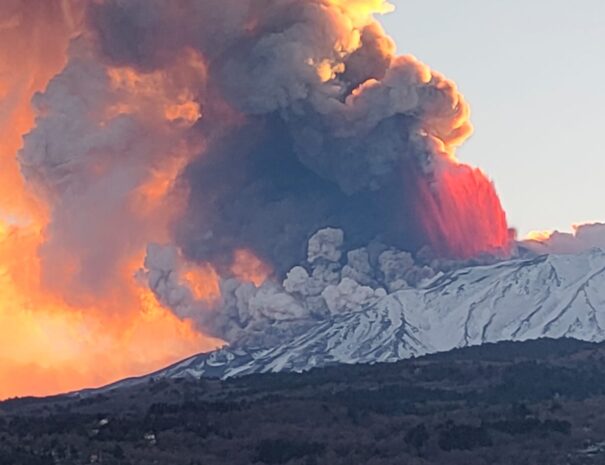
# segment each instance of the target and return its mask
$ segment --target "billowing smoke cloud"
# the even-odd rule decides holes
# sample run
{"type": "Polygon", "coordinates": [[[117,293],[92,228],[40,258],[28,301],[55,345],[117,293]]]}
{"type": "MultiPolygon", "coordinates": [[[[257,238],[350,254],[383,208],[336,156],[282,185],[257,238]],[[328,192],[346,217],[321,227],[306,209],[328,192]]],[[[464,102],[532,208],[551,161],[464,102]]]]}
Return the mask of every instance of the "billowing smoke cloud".
{"type": "MultiPolygon", "coordinates": [[[[186,47],[196,50],[206,64],[210,81],[200,96],[204,115],[197,128],[209,142],[204,154],[189,165],[183,174],[190,191],[186,220],[176,228],[178,243],[187,257],[197,261],[209,261],[223,270],[228,268],[237,249],[250,249],[282,274],[303,258],[305,241],[318,229],[329,225],[344,229],[352,246],[362,245],[379,236],[386,242],[413,250],[427,244],[425,223],[418,218],[418,203],[423,201],[420,184],[437,196],[439,178],[456,164],[449,156],[471,132],[467,106],[454,84],[409,56],[396,57],[393,43],[370,15],[356,15],[354,10],[373,5],[382,9],[380,2],[361,2],[357,5],[323,0],[286,0],[262,2],[236,0],[224,2],[219,10],[212,1],[188,1],[175,9],[173,2],[107,1],[96,5],[90,14],[102,51],[115,65],[126,65],[147,71],[163,69],[186,47]]],[[[440,252],[458,257],[507,246],[507,230],[499,202],[479,211],[488,217],[469,225],[429,224],[430,229],[447,228],[439,239],[440,252]],[[468,250],[453,241],[448,248],[447,235],[478,245],[468,250]]],[[[438,208],[449,208],[440,198],[438,208]]],[[[493,187],[485,180],[487,192],[493,187]]],[[[455,215],[471,214],[471,209],[455,215]]]]}
{"type": "Polygon", "coordinates": [[[575,254],[595,249],[600,249],[605,250],[605,224],[598,223],[573,226],[573,232],[569,233],[556,231],[552,232],[532,233],[529,238],[521,242],[521,246],[535,253],[544,254],[575,254]]]}
{"type": "Polygon", "coordinates": [[[417,264],[410,253],[404,252],[374,241],[366,246],[344,253],[345,235],[341,229],[327,228],[316,232],[309,240],[304,261],[290,270],[280,282],[270,278],[259,285],[236,278],[223,279],[220,284],[220,298],[216,300],[196,296],[189,283],[182,279],[186,264],[175,246],[149,245],[144,275],[161,302],[172,309],[182,318],[195,318],[202,327],[215,332],[232,344],[254,347],[266,347],[298,334],[320,320],[347,312],[362,310],[388,294],[405,288],[417,286],[436,275],[435,267],[448,265],[435,262],[430,266],[417,264]]]}
{"type": "MultiPolygon", "coordinates": [[[[175,124],[159,126],[184,128],[194,118],[195,108],[180,82],[195,82],[182,72],[193,67],[197,69],[192,75],[202,77],[193,60],[176,72],[142,76],[125,69],[103,69],[102,62],[91,50],[90,40],[82,36],[68,54],[68,43],[82,33],[82,17],[89,0],[3,0],[0,4],[0,399],[17,395],[44,395],[104,384],[123,377],[147,373],[202,350],[209,350],[223,343],[198,332],[190,321],[179,320],[173,313],[159,305],[152,292],[132,278],[141,266],[147,241],[162,240],[161,225],[178,204],[160,201],[184,162],[185,155],[152,158],[156,161],[135,170],[127,168],[129,180],[137,170],[140,186],[126,194],[123,186],[101,189],[104,173],[117,173],[122,160],[116,153],[129,154],[130,137],[121,150],[116,141],[97,136],[118,132],[115,117],[136,120],[145,137],[152,137],[161,120],[157,116],[159,109],[175,124]],[[24,142],[23,135],[31,131],[21,157],[21,167],[17,155],[24,142]],[[170,85],[160,85],[169,76],[174,80],[170,85]],[[47,90],[48,82],[59,72],[59,76],[47,90]],[[114,147],[114,153],[103,154],[106,147],[114,147]],[[118,202],[114,200],[119,192],[125,196],[118,202]],[[178,95],[167,91],[174,88],[178,95]]],[[[176,153],[185,141],[179,137],[171,148],[176,153]]]]}
{"type": "Polygon", "coordinates": [[[44,280],[67,297],[87,295],[99,296],[115,290],[117,276],[126,261],[139,253],[151,239],[160,239],[171,215],[177,208],[175,197],[168,199],[173,204],[168,206],[161,194],[163,178],[182,165],[191,149],[184,137],[185,132],[197,118],[197,104],[187,100],[190,93],[186,86],[192,84],[198,87],[203,80],[198,64],[182,59],[177,67],[141,76],[125,70],[111,69],[101,63],[85,40],[79,39],[72,42],[69,62],[61,73],[51,80],[44,92],[36,95],[33,100],[36,116],[36,128],[24,137],[24,146],[19,155],[21,170],[31,189],[50,204],[52,220],[47,229],[47,239],[40,252],[45,267],[44,280]]]}
{"type": "Polygon", "coordinates": [[[219,5],[214,0],[98,0],[88,3],[85,33],[72,43],[67,66],[34,101],[37,113],[36,127],[26,138],[19,162],[27,182],[51,207],[47,241],[41,250],[46,280],[66,295],[79,298],[111,292],[122,269],[150,242],[140,280],[147,282],[159,300],[181,318],[195,320],[203,330],[232,343],[266,346],[300,331],[318,319],[364,308],[390,292],[419,284],[450,265],[441,259],[471,259],[484,254],[506,255],[510,239],[505,216],[493,186],[483,173],[455,160],[455,149],[470,135],[469,108],[453,83],[410,56],[396,56],[394,45],[372,16],[390,8],[381,0],[223,0],[219,5]]]}

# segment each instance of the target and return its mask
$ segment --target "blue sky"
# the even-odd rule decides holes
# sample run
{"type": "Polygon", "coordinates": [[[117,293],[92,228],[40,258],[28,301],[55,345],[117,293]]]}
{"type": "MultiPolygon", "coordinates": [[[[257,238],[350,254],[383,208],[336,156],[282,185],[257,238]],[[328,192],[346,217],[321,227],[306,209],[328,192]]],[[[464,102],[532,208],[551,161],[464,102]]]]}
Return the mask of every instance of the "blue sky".
{"type": "Polygon", "coordinates": [[[399,54],[410,53],[455,81],[471,105],[475,134],[458,153],[460,159],[481,167],[495,181],[511,223],[521,234],[538,229],[568,230],[573,223],[605,221],[605,150],[603,146],[605,97],[605,0],[583,0],[577,3],[566,0],[458,0],[399,0],[396,12],[380,19],[397,43],[399,54]]]}

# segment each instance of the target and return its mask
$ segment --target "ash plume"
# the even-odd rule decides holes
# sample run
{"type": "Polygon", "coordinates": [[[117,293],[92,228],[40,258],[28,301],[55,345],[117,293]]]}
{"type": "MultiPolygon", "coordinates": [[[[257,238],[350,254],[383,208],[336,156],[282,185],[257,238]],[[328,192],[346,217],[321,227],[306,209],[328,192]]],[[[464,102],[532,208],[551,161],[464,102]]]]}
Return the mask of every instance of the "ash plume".
{"type": "Polygon", "coordinates": [[[394,44],[373,16],[390,8],[385,2],[374,0],[223,0],[97,0],[88,4],[84,33],[73,42],[67,66],[34,101],[38,112],[37,126],[27,137],[20,157],[22,172],[33,190],[50,200],[49,238],[42,251],[48,271],[67,258],[75,271],[68,276],[50,274],[48,279],[68,292],[102,292],[112,285],[116,265],[150,242],[139,278],[147,282],[159,300],[183,319],[194,319],[203,330],[228,342],[266,347],[303,329],[318,319],[363,308],[391,292],[424,282],[445,266],[443,261],[508,254],[510,238],[506,219],[493,185],[482,172],[456,161],[455,150],[470,135],[469,108],[455,84],[409,55],[397,57],[394,44]],[[176,167],[160,204],[143,214],[132,193],[143,192],[152,174],[176,167]]]}
{"type": "MultiPolygon", "coordinates": [[[[303,257],[303,245],[313,232],[326,225],[344,229],[353,245],[361,245],[380,235],[385,241],[414,250],[426,244],[425,229],[416,216],[417,182],[432,183],[437,171],[448,170],[452,161],[447,157],[471,132],[468,107],[452,83],[409,56],[395,57],[393,43],[369,14],[360,20],[340,3],[323,0],[286,0],[270,2],[237,1],[224,3],[219,10],[212,1],[184,1],[178,9],[169,1],[140,2],[106,1],[94,5],[90,14],[101,52],[116,65],[129,66],[145,71],[164,69],[185,47],[198,51],[207,67],[208,83],[200,97],[204,114],[196,129],[209,141],[205,152],[188,166],[182,177],[191,190],[185,222],[175,228],[178,244],[189,258],[227,268],[236,249],[250,248],[282,274],[303,257]],[[225,118],[225,106],[234,115],[225,118]]],[[[495,244],[482,244],[478,247],[503,247],[502,222],[497,220],[489,233],[499,234],[495,244]]],[[[444,253],[455,256],[461,251],[445,248],[444,253]]]]}
{"type": "Polygon", "coordinates": [[[179,121],[167,120],[165,114],[165,100],[175,98],[168,89],[178,80],[171,69],[165,69],[160,78],[149,77],[149,81],[128,82],[129,76],[110,72],[91,51],[87,42],[78,39],[71,43],[69,62],[60,74],[52,79],[44,92],[35,95],[32,102],[36,115],[36,128],[24,137],[24,146],[19,155],[21,171],[31,190],[49,204],[51,219],[46,231],[46,240],[39,252],[44,264],[43,280],[70,300],[80,300],[114,291],[121,284],[115,280],[125,261],[145,247],[147,242],[161,233],[162,222],[154,215],[171,216],[164,205],[152,205],[155,201],[145,195],[145,184],[153,180],[156,172],[168,169],[188,150],[182,140],[184,129],[179,121]],[[150,84],[148,91],[138,88],[150,84]]]}

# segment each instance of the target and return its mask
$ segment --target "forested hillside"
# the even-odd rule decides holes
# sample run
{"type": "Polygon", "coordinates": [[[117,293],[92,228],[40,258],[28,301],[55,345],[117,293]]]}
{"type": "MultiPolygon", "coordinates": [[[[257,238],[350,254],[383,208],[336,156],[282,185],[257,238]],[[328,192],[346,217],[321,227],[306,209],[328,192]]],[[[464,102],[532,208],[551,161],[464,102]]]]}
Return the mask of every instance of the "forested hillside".
{"type": "Polygon", "coordinates": [[[241,465],[249,464],[330,465],[370,464],[375,465],[524,465],[605,464],[605,346],[570,340],[544,340],[520,343],[504,343],[464,349],[393,364],[336,366],[299,374],[256,375],[223,382],[218,380],[154,380],[142,387],[43,399],[14,399],[0,404],[0,465],[92,464],[241,465]]]}

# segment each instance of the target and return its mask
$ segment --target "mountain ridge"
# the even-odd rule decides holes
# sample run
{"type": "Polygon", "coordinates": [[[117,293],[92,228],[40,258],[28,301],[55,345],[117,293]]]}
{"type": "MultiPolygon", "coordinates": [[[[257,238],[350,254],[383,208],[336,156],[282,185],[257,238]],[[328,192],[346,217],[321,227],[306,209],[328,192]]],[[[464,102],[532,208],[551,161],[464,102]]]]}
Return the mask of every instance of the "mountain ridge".
{"type": "Polygon", "coordinates": [[[301,372],[316,367],[342,363],[347,364],[389,362],[490,342],[566,337],[595,342],[605,341],[605,252],[599,248],[575,255],[546,255],[502,261],[494,264],[464,268],[438,276],[420,288],[409,288],[389,294],[376,303],[359,311],[334,316],[318,323],[302,334],[272,348],[259,350],[234,347],[224,347],[212,352],[193,356],[147,376],[132,378],[109,385],[107,389],[144,382],[151,378],[210,377],[222,379],[256,373],[288,371],[301,372]]]}

